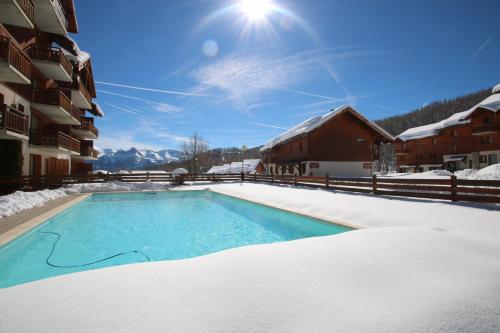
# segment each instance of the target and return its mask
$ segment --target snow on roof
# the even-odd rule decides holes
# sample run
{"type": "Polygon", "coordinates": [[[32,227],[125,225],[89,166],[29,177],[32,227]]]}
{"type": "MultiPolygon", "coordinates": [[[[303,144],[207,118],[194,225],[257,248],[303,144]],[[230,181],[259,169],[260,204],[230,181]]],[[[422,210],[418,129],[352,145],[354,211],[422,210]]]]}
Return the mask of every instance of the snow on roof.
{"type": "Polygon", "coordinates": [[[66,37],[74,44],[75,48],[76,56],[71,53],[63,48],[63,52],[66,57],[70,60],[76,63],[81,65],[88,61],[90,58],[90,54],[87,52],[80,50],[80,49],[77,43],[69,37],[66,37]]]}
{"type": "Polygon", "coordinates": [[[233,162],[229,164],[225,164],[221,166],[214,166],[206,173],[237,173],[241,172],[248,173],[255,173],[257,166],[261,163],[261,159],[245,159],[242,166],[242,162],[233,162]]]}
{"type": "Polygon", "coordinates": [[[263,151],[270,149],[275,146],[297,136],[310,132],[321,126],[327,122],[331,119],[343,112],[347,110],[351,110],[357,116],[364,121],[371,127],[382,135],[388,138],[393,139],[392,135],[391,135],[379,126],[368,120],[354,110],[350,105],[344,105],[340,107],[330,111],[330,112],[321,116],[317,116],[310,118],[303,122],[288,130],[277,137],[267,142],[260,150],[263,151]]]}
{"type": "Polygon", "coordinates": [[[495,112],[500,111],[500,94],[496,94],[490,96],[473,107],[469,110],[457,113],[439,122],[427,125],[411,128],[396,137],[404,141],[423,138],[437,135],[439,131],[445,128],[457,125],[470,123],[470,119],[468,119],[471,114],[479,108],[483,108],[495,112]]]}
{"type": "Polygon", "coordinates": [[[104,113],[102,109],[99,104],[95,103],[97,102],[92,102],[92,110],[90,112],[97,116],[102,117],[104,117],[104,113]]]}
{"type": "Polygon", "coordinates": [[[492,93],[495,94],[500,93],[500,83],[498,84],[493,88],[492,93]]]}

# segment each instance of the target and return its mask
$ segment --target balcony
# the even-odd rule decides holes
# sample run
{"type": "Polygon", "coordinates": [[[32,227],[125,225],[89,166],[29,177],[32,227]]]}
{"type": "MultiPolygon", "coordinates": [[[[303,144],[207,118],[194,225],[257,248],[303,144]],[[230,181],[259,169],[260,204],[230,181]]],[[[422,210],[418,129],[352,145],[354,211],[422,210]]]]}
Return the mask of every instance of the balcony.
{"type": "Polygon", "coordinates": [[[12,39],[4,36],[0,36],[0,81],[23,84],[31,84],[31,63],[29,58],[12,39]]]}
{"type": "Polygon", "coordinates": [[[73,127],[72,132],[75,136],[81,139],[92,140],[94,140],[98,138],[98,130],[95,126],[93,122],[93,118],[89,117],[82,117],[80,121],[81,125],[73,127]]]}
{"type": "Polygon", "coordinates": [[[40,130],[30,130],[29,135],[29,144],[33,146],[37,146],[38,149],[54,152],[69,152],[73,155],[80,155],[80,141],[62,132],[48,132],[40,130]]]}
{"type": "Polygon", "coordinates": [[[28,52],[32,62],[40,71],[47,78],[59,81],[67,82],[71,82],[72,80],[73,67],[62,51],[57,48],[44,48],[32,47],[28,52]]]}
{"type": "Polygon", "coordinates": [[[78,76],[73,81],[71,88],[71,100],[75,106],[81,109],[92,109],[92,96],[78,76]]]}
{"type": "Polygon", "coordinates": [[[34,0],[35,4],[35,22],[38,28],[42,31],[55,34],[60,35],[66,36],[68,32],[68,20],[64,9],[60,1],[61,0],[34,0]]]}
{"type": "Polygon", "coordinates": [[[472,131],[473,135],[477,135],[481,134],[497,132],[500,130],[500,124],[496,123],[488,123],[490,124],[486,124],[476,125],[472,127],[472,131]]]}
{"type": "Polygon", "coordinates": [[[34,20],[35,6],[31,0],[0,0],[0,22],[11,25],[30,29],[34,29],[34,20]]]}
{"type": "Polygon", "coordinates": [[[7,105],[3,104],[4,105],[0,105],[0,139],[20,139],[24,140],[28,139],[28,116],[24,115],[19,111],[7,105]]]}
{"type": "Polygon", "coordinates": [[[81,144],[80,154],[79,156],[75,156],[76,159],[83,160],[96,160],[99,158],[99,154],[97,150],[96,150],[92,147],[81,144]]]}
{"type": "Polygon", "coordinates": [[[49,89],[45,90],[39,89],[35,89],[33,93],[32,103],[31,106],[47,116],[59,124],[80,125],[80,118],[81,114],[80,110],[73,105],[68,97],[59,89],[49,89]]]}

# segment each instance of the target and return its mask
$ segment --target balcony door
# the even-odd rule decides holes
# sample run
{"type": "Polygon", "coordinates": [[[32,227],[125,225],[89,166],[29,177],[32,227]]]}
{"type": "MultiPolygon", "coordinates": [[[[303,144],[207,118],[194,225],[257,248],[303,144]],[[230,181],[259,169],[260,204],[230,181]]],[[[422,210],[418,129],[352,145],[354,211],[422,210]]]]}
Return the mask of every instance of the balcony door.
{"type": "Polygon", "coordinates": [[[30,175],[33,176],[41,176],[42,159],[41,155],[38,155],[30,154],[30,175]]]}
{"type": "Polygon", "coordinates": [[[46,175],[49,176],[55,177],[68,175],[69,171],[69,160],[63,159],[59,159],[52,157],[46,159],[46,175]]]}

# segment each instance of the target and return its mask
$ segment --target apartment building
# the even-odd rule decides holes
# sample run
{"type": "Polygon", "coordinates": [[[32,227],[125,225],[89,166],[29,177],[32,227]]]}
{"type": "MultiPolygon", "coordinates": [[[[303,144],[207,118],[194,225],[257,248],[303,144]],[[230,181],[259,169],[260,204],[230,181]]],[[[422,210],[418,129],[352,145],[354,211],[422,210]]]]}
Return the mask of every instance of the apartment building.
{"type": "Polygon", "coordinates": [[[457,113],[439,122],[423,126],[412,128],[397,136],[395,148],[399,171],[404,172],[420,172],[445,168],[451,171],[461,170],[469,168],[479,169],[500,162],[500,116],[498,112],[500,108],[500,84],[493,89],[493,94],[469,110],[457,113]]]}
{"type": "Polygon", "coordinates": [[[373,171],[373,163],[378,160],[378,147],[380,143],[392,142],[394,138],[384,130],[364,117],[350,106],[342,106],[322,116],[312,117],[268,142],[261,150],[263,161],[269,173],[279,175],[296,175],[323,176],[327,174],[331,176],[370,176],[373,171]]]}
{"type": "Polygon", "coordinates": [[[73,0],[0,0],[0,157],[0,176],[39,175],[54,176],[88,172],[92,170],[91,160],[95,160],[99,156],[93,148],[93,140],[98,139],[98,131],[94,124],[94,116],[103,117],[102,109],[92,100],[96,97],[90,54],[80,50],[77,44],[70,38],[69,33],[79,33],[73,0]]]}

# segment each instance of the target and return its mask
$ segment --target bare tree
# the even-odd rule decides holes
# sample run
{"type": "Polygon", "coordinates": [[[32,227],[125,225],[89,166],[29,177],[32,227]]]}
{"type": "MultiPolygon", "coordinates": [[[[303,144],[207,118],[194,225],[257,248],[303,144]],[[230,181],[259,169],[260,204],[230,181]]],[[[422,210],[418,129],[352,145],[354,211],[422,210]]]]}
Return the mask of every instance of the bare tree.
{"type": "Polygon", "coordinates": [[[209,147],[208,143],[202,136],[195,132],[192,136],[181,145],[181,149],[188,164],[188,171],[192,173],[200,173],[200,167],[203,163],[202,156],[208,151],[209,147]]]}

